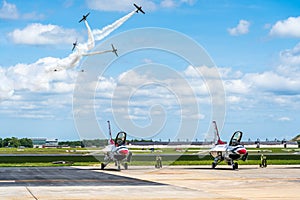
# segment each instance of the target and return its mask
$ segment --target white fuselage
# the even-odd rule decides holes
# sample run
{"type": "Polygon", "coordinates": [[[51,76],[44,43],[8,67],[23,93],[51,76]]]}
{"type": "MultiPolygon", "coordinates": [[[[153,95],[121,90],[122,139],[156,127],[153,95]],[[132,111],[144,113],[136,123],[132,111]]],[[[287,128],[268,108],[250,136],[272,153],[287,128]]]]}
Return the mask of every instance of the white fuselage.
{"type": "Polygon", "coordinates": [[[247,152],[244,146],[242,145],[230,146],[226,144],[221,144],[223,145],[217,145],[211,149],[210,149],[209,153],[210,151],[211,156],[215,157],[213,158],[217,158],[220,160],[228,160],[226,161],[232,160],[236,160],[240,159],[242,155],[246,154],[247,152]]]}

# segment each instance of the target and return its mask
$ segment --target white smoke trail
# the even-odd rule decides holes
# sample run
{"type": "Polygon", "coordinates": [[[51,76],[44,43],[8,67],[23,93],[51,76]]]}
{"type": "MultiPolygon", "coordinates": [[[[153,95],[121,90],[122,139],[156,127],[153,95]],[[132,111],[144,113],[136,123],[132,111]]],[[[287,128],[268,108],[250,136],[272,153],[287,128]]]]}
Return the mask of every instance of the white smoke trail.
{"type": "Polygon", "coordinates": [[[72,53],[67,57],[58,61],[56,66],[47,69],[47,71],[58,71],[66,69],[69,69],[77,66],[83,56],[90,56],[98,54],[104,54],[102,53],[112,52],[111,50],[92,52],[87,52],[90,50],[94,48],[95,46],[95,40],[97,41],[101,40],[107,36],[119,27],[135,14],[135,10],[131,12],[113,23],[109,25],[106,26],[100,30],[96,29],[92,31],[86,19],[84,22],[88,32],[88,39],[86,43],[80,44],[77,45],[77,51],[76,51],[72,53]]]}
{"type": "Polygon", "coordinates": [[[95,40],[97,41],[101,40],[107,36],[112,32],[122,25],[125,22],[131,17],[135,14],[135,11],[133,11],[118,20],[113,23],[109,25],[108,25],[100,30],[99,29],[95,29],[92,31],[94,35],[95,40]]]}
{"type": "Polygon", "coordinates": [[[88,51],[94,48],[95,47],[95,43],[94,36],[88,23],[87,20],[84,20],[84,22],[88,32],[88,41],[86,43],[82,44],[78,44],[77,48],[81,50],[82,51],[88,51]]]}
{"type": "Polygon", "coordinates": [[[104,51],[97,51],[93,52],[83,53],[82,56],[90,56],[100,54],[109,53],[107,52],[112,52],[112,50],[106,50],[104,51]]]}
{"type": "Polygon", "coordinates": [[[87,42],[82,44],[78,44],[77,49],[75,52],[71,53],[68,57],[61,59],[58,61],[56,66],[52,67],[46,71],[60,71],[65,69],[69,69],[77,66],[83,55],[88,51],[94,48],[95,44],[94,36],[93,35],[90,27],[87,21],[85,20],[84,22],[88,32],[88,38],[87,42]]]}

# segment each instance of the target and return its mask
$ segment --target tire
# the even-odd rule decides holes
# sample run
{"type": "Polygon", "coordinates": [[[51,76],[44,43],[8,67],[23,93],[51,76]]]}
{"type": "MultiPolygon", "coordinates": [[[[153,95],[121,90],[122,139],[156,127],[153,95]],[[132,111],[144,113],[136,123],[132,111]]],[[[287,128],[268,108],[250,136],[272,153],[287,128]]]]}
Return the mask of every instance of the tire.
{"type": "Polygon", "coordinates": [[[105,167],[105,164],[103,163],[101,163],[101,169],[102,171],[105,167]]]}
{"type": "Polygon", "coordinates": [[[234,163],[235,170],[236,169],[238,169],[238,163],[234,163]]]}
{"type": "Polygon", "coordinates": [[[215,169],[216,165],[216,163],[214,161],[212,164],[212,169],[215,169]]]}

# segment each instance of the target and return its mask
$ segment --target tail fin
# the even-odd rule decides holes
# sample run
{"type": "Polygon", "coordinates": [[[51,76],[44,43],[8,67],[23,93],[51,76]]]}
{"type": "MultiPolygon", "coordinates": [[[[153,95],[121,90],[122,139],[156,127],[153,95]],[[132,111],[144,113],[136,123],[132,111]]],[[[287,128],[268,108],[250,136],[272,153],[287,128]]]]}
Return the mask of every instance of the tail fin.
{"type": "Polygon", "coordinates": [[[217,145],[221,144],[225,144],[225,142],[223,142],[220,138],[217,126],[216,121],[214,121],[212,122],[215,130],[215,137],[216,135],[215,140],[215,144],[217,145]]]}
{"type": "Polygon", "coordinates": [[[109,144],[115,144],[113,139],[112,138],[111,129],[110,125],[110,121],[107,121],[109,130],[109,134],[110,138],[109,140],[109,144]]]}

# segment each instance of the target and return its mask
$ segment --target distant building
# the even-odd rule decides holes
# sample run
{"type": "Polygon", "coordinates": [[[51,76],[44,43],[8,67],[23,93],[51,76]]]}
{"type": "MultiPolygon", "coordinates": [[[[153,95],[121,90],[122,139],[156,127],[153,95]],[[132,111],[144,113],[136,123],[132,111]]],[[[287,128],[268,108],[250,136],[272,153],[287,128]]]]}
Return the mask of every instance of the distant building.
{"type": "Polygon", "coordinates": [[[41,148],[58,147],[58,139],[54,139],[40,138],[31,138],[31,139],[33,143],[33,147],[36,148],[41,148]]]}
{"type": "Polygon", "coordinates": [[[52,147],[58,147],[58,139],[47,139],[46,142],[45,147],[49,147],[47,148],[52,147]]]}
{"type": "Polygon", "coordinates": [[[33,145],[34,148],[43,148],[46,143],[47,138],[31,138],[33,145]]]}

